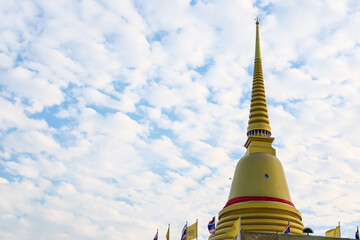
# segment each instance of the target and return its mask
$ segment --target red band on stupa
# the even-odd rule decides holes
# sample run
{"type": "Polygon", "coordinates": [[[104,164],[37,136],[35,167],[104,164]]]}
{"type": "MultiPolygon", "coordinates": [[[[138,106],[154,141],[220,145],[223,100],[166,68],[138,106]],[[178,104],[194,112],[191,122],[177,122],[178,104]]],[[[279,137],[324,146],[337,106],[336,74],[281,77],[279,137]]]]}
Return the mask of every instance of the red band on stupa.
{"type": "Polygon", "coordinates": [[[231,205],[238,203],[250,201],[272,201],[284,203],[292,206],[295,207],[292,202],[291,202],[287,200],[278,198],[261,196],[247,196],[245,197],[239,197],[233,198],[229,200],[228,201],[224,207],[224,208],[231,205]]]}

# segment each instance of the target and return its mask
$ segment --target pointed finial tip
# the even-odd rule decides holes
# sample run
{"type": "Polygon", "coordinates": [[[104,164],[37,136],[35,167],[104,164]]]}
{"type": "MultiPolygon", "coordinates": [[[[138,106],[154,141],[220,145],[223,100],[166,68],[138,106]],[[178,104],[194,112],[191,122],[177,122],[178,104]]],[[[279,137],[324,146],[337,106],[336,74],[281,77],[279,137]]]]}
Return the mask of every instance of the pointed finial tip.
{"type": "Polygon", "coordinates": [[[256,20],[256,25],[260,24],[259,23],[259,17],[257,17],[256,20]]]}

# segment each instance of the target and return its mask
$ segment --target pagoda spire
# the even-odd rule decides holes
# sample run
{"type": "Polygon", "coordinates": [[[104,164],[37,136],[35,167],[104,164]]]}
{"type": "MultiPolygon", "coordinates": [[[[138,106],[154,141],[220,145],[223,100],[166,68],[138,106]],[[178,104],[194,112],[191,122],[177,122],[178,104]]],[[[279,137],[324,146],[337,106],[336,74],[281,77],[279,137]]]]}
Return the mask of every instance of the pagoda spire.
{"type": "Polygon", "coordinates": [[[302,222],[302,216],[301,212],[297,210],[292,202],[283,167],[280,161],[276,156],[276,149],[271,145],[274,139],[271,135],[271,130],[268,117],[261,60],[259,30],[259,22],[257,19],[256,24],[256,36],[254,70],[249,122],[247,132],[248,138],[244,146],[247,150],[243,157],[237,163],[233,177],[228,200],[222,210],[220,210],[215,231],[216,236],[210,235],[208,239],[225,240],[232,240],[233,238],[228,234],[235,222],[241,218],[241,231],[280,233],[290,224],[291,226],[291,234],[303,234],[304,226],[302,222]]]}
{"type": "Polygon", "coordinates": [[[271,132],[270,123],[268,117],[264,83],[263,76],[260,47],[259,28],[259,22],[257,18],[256,25],[256,34],[255,55],[254,68],[253,79],[252,94],[251,99],[250,112],[248,124],[247,133],[248,136],[262,136],[271,137],[271,132]]]}

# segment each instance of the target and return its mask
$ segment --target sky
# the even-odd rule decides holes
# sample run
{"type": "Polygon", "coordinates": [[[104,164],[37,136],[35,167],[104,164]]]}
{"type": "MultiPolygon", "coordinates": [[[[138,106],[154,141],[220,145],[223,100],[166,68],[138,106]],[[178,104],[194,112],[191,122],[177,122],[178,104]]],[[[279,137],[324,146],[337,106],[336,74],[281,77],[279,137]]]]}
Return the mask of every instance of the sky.
{"type": "Polygon", "coordinates": [[[304,225],[313,229],[315,235],[322,235],[340,222],[342,236],[352,238],[360,221],[360,127],[360,2],[356,0],[305,0],[301,1],[283,0],[101,0],[7,0],[0,3],[0,240],[60,239],[152,239],[159,228],[159,240],[163,240],[170,223],[170,240],[179,240],[184,223],[199,222],[199,240],[208,238],[207,224],[224,206],[227,201],[235,166],[244,153],[249,112],[255,45],[255,17],[260,17],[260,36],[262,60],[270,124],[278,157],[283,165],[293,203],[302,214],[304,225]]]}

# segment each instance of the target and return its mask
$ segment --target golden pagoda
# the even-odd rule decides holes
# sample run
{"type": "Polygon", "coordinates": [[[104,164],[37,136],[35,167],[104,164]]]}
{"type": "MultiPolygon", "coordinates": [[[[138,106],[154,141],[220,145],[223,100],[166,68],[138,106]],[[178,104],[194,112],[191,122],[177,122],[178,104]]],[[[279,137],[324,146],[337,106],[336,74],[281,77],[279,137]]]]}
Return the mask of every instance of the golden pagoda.
{"type": "MultiPolygon", "coordinates": [[[[302,221],[302,215],[295,207],[291,199],[282,164],[276,156],[276,150],[271,146],[274,139],[271,135],[271,130],[268,117],[263,76],[260,50],[259,27],[259,22],[256,20],[256,42],[252,92],[249,118],[247,132],[248,138],[244,146],[248,149],[245,154],[239,161],[236,167],[228,200],[223,209],[219,212],[217,225],[215,231],[216,233],[215,240],[234,239],[228,236],[228,232],[236,220],[241,216],[241,230],[245,231],[281,233],[286,227],[289,221],[291,234],[302,234],[304,227],[302,221]]],[[[208,238],[213,240],[213,235],[208,238]]]]}

